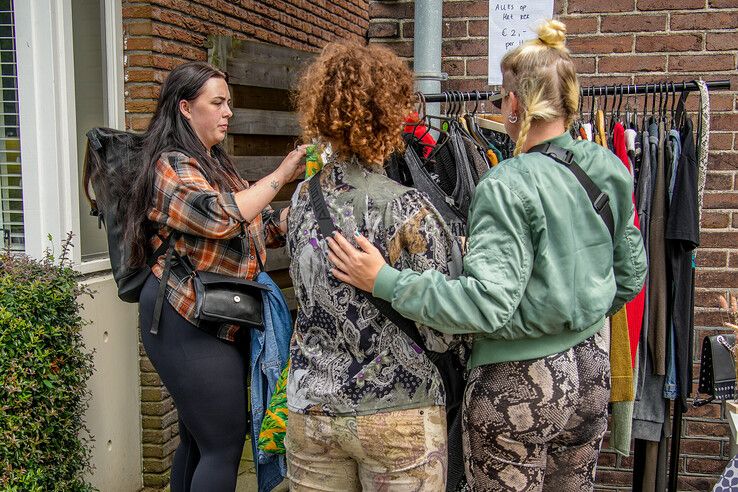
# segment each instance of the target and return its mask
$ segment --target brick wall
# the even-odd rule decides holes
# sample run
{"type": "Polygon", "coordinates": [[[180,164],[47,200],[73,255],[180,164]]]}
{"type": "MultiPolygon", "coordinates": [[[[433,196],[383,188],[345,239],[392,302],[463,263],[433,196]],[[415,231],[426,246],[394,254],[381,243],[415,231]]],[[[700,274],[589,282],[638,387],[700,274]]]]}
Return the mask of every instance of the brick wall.
{"type": "MultiPolygon", "coordinates": [[[[362,0],[297,1],[155,0],[147,1],[125,0],[123,6],[125,65],[125,92],[126,126],[129,130],[140,131],[145,129],[155,108],[160,84],[172,68],[186,61],[207,59],[207,40],[209,35],[222,35],[242,39],[251,39],[286,47],[315,52],[328,42],[338,38],[364,37],[368,27],[368,3],[362,0]]],[[[177,444],[177,414],[171,397],[163,386],[152,365],[141,347],[141,386],[144,470],[144,490],[160,490],[168,484],[168,476],[174,450],[177,444]]]]}
{"type": "MultiPolygon", "coordinates": [[[[710,155],[697,271],[695,361],[703,335],[715,332],[721,322],[716,299],[719,292],[738,287],[738,154],[738,116],[736,63],[738,54],[738,0],[610,0],[606,2],[587,0],[556,0],[554,10],[558,18],[567,23],[569,40],[583,84],[640,83],[667,80],[681,81],[701,77],[707,80],[730,79],[733,90],[711,92],[711,118],[710,155]]],[[[487,62],[488,2],[481,0],[445,0],[443,4],[443,71],[448,73],[450,79],[442,84],[443,89],[470,90],[487,88],[487,62]]],[[[717,403],[689,411],[684,419],[680,468],[680,490],[709,490],[730,456],[729,429],[717,403]]],[[[370,23],[369,34],[373,41],[384,43],[409,60],[413,57],[414,1],[371,1],[369,7],[370,23]]],[[[600,462],[598,481],[600,490],[630,490],[632,458],[617,457],[611,450],[605,449],[600,462]]],[[[692,110],[696,107],[698,96],[692,94],[688,105],[692,110]]]]}

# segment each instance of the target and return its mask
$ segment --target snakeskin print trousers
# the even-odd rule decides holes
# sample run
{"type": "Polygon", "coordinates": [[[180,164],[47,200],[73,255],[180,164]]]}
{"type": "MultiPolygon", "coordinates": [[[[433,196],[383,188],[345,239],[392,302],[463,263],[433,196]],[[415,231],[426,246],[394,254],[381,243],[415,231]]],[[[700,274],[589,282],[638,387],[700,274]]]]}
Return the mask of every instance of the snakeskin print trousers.
{"type": "Polygon", "coordinates": [[[610,389],[608,341],[598,333],[569,350],[539,359],[491,364],[472,369],[465,394],[463,424],[465,465],[467,478],[473,491],[531,491],[578,492],[592,490],[596,465],[602,439],[607,427],[607,407],[610,389]]]}

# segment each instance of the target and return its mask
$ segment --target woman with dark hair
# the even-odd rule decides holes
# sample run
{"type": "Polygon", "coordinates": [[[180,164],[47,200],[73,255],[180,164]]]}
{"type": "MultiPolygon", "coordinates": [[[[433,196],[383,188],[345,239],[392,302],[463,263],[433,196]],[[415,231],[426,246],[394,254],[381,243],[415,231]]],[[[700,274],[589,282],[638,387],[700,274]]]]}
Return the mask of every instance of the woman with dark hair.
{"type": "MultiPolygon", "coordinates": [[[[334,225],[341,230],[360,230],[371,238],[393,266],[421,271],[430,268],[448,275],[456,238],[424,194],[391,181],[384,173],[383,164],[392,152],[403,148],[402,125],[413,104],[412,74],[402,61],[386,47],[331,42],[307,69],[299,85],[298,109],[305,138],[330,143],[333,153],[321,171],[294,194],[290,213],[288,243],[291,260],[290,271],[300,306],[290,349],[291,367],[288,379],[287,400],[290,413],[286,439],[288,470],[291,491],[419,490],[440,492],[446,489],[447,440],[444,386],[438,371],[423,351],[357,290],[330,277],[327,250],[310,197],[310,187],[319,186],[334,225]]],[[[441,352],[451,349],[464,353],[462,341],[419,325],[418,330],[428,349],[441,352]]]]}
{"type": "MultiPolygon", "coordinates": [[[[304,146],[289,154],[274,172],[251,186],[240,178],[231,159],[220,145],[225,137],[232,112],[229,106],[231,101],[225,74],[203,62],[190,62],[175,68],[163,84],[155,113],[144,138],[143,167],[137,175],[130,178],[131,199],[126,218],[126,239],[131,245],[131,266],[141,265],[173,234],[177,234],[174,249],[177,258],[186,258],[196,270],[208,271],[251,280],[258,272],[258,259],[265,262],[265,247],[283,245],[288,210],[273,211],[268,206],[282,186],[304,172],[304,146]]],[[[171,474],[171,491],[231,491],[235,489],[238,468],[247,429],[246,361],[242,352],[244,332],[236,325],[216,325],[198,322],[194,315],[195,297],[192,278],[176,267],[171,268],[158,323],[154,321],[159,310],[156,302],[167,255],[157,257],[140,296],[140,325],[143,344],[150,359],[173,398],[178,411],[180,444],[175,454],[171,474]],[[152,333],[152,325],[158,325],[158,333],[152,333]]]]}

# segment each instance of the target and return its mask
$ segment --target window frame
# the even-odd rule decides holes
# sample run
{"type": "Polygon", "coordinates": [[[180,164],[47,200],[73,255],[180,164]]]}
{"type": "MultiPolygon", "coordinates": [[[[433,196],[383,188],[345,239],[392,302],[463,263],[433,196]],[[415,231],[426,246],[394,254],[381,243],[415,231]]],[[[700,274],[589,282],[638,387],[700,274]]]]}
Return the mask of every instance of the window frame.
{"type": "MultiPolygon", "coordinates": [[[[21,147],[21,168],[23,187],[25,246],[26,253],[34,257],[41,257],[47,248],[58,254],[62,242],[70,230],[74,235],[71,257],[75,268],[84,275],[111,269],[108,257],[83,262],[81,256],[79,202],[81,198],[81,176],[79,171],[75,108],[74,51],[72,39],[72,0],[35,0],[31,2],[15,2],[15,8],[21,147]]],[[[124,130],[124,62],[121,0],[101,0],[103,8],[106,64],[106,126],[124,130]]]]}

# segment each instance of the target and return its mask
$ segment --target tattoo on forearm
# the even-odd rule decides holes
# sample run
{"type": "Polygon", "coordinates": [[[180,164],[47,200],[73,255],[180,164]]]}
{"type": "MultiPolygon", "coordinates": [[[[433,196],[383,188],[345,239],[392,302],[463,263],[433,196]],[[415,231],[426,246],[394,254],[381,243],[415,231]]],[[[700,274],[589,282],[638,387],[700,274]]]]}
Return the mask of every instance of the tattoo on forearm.
{"type": "Polygon", "coordinates": [[[270,185],[274,190],[278,190],[280,185],[279,181],[275,180],[271,181],[270,185]]]}

